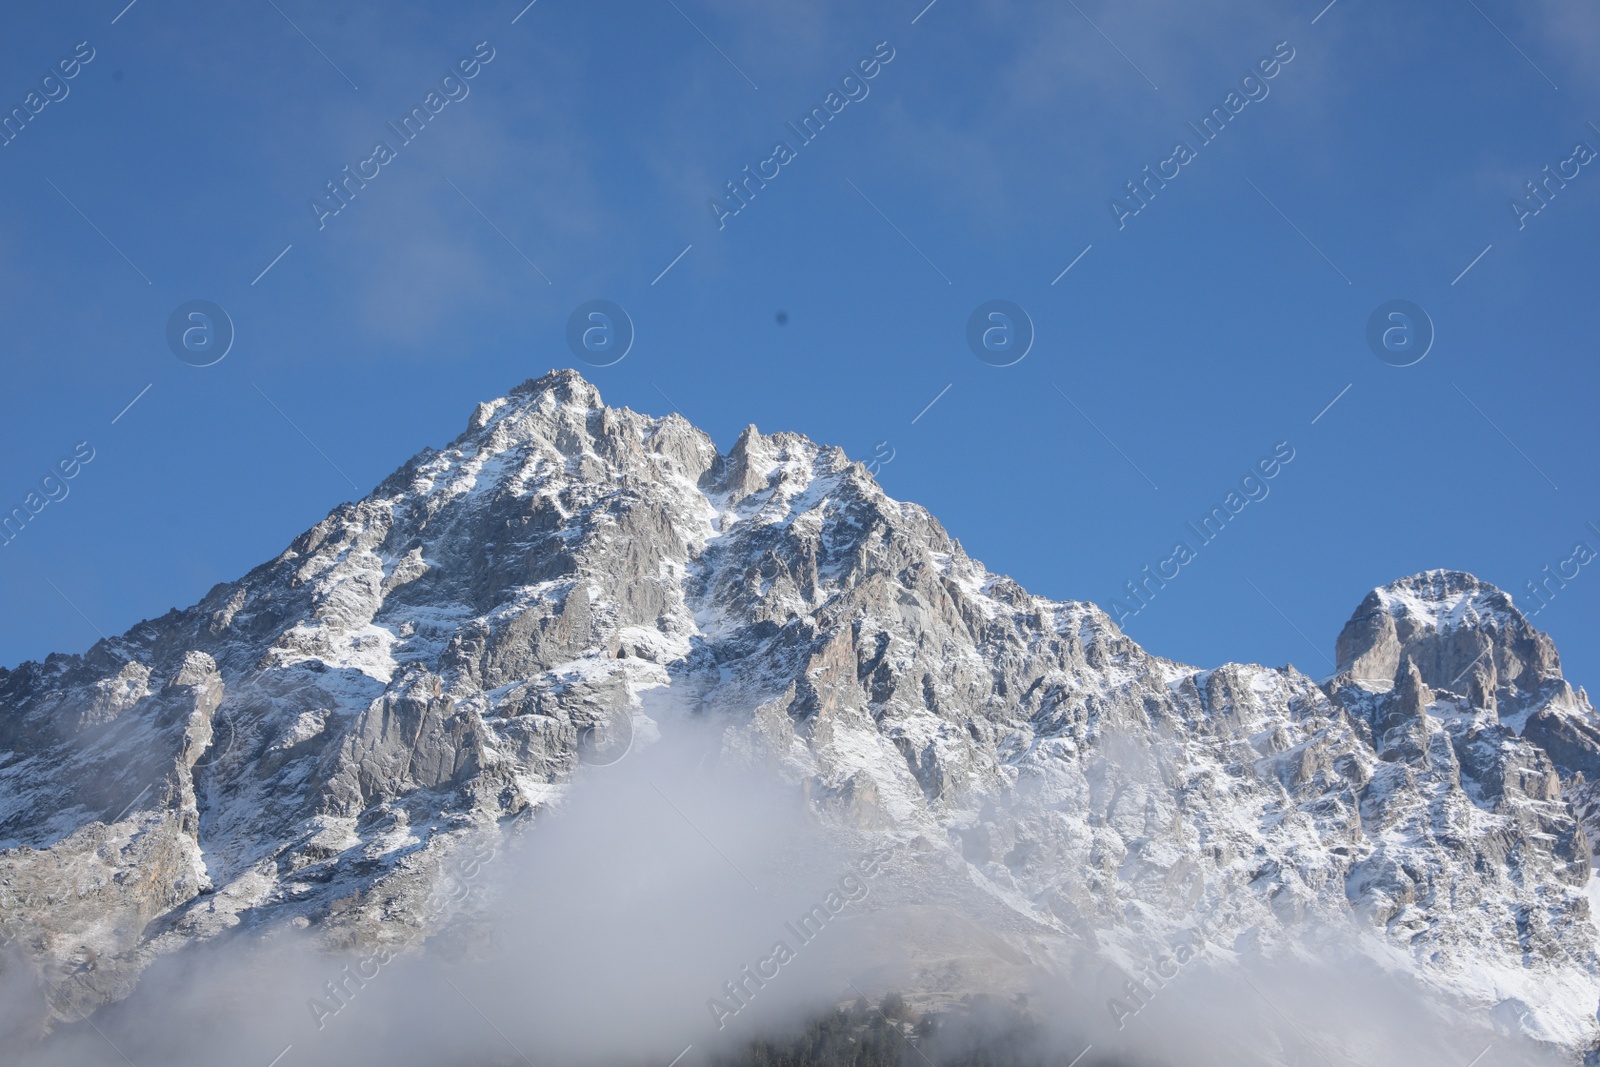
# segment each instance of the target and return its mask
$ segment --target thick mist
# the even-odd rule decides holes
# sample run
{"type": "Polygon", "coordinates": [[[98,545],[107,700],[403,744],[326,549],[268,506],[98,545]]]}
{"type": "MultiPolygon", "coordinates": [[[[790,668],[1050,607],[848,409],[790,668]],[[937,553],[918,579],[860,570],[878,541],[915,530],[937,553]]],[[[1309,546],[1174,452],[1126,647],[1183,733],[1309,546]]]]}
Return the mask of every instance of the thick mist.
{"type": "MultiPolygon", "coordinates": [[[[61,1031],[27,1061],[31,1064],[213,1063],[224,1048],[228,1059],[265,1065],[286,1048],[281,1065],[382,1062],[394,1064],[669,1061],[690,1045],[705,1047],[722,1034],[780,1024],[851,989],[824,981],[824,962],[848,955],[839,917],[870,907],[877,861],[813,819],[799,787],[720,758],[720,733],[685,728],[610,765],[585,767],[558,806],[532,819],[460,843],[444,863],[428,907],[439,929],[423,943],[398,919],[394,943],[341,955],[314,946],[313,930],[247,931],[158,961],[145,972],[135,995],[61,1031]]],[[[38,993],[6,989],[7,1004],[23,1005],[38,993]]]]}
{"type": "MultiPolygon", "coordinates": [[[[1245,935],[1222,936],[1214,894],[1199,893],[1195,910],[1137,944],[1098,929],[1061,934],[1053,942],[1017,937],[982,918],[986,891],[950,841],[909,840],[820,820],[799,784],[729,753],[722,732],[682,719],[610,765],[584,767],[559,803],[530,818],[458,840],[434,881],[425,941],[398,915],[390,942],[341,953],[316,929],[246,930],[156,961],[130,997],[58,1032],[20,1060],[25,1067],[253,1065],[647,1064],[733,1062],[752,1037],[790,1033],[841,1004],[877,1005],[890,990],[905,988],[911,1003],[894,1035],[904,1064],[950,1067],[929,1057],[941,1053],[969,1063],[986,1047],[1004,1047],[1017,1062],[1097,1064],[1331,1064],[1464,1066],[1488,1047],[1504,1062],[1557,1063],[1511,1042],[1342,950],[1360,931],[1307,920],[1303,940],[1265,953],[1245,935]],[[973,986],[985,936],[1013,963],[992,989],[973,986]],[[1025,1040],[995,1023],[994,1008],[1029,1021],[1025,1040]]],[[[1089,767],[1089,804],[1100,789],[1168,790],[1160,752],[1108,737],[1089,767]]],[[[39,996],[9,968],[0,995],[13,1049],[39,996]]],[[[1023,820],[1040,800],[1024,789],[986,802],[994,813],[1023,820]]],[[[71,989],[50,991],[54,1004],[71,1003],[71,989]]]]}

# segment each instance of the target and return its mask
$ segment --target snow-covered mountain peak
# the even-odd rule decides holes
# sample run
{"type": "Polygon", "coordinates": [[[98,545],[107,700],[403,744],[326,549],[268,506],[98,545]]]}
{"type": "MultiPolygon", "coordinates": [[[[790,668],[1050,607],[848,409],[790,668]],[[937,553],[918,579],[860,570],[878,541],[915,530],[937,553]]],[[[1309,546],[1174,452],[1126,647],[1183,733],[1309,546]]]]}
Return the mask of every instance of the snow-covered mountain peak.
{"type": "MultiPolygon", "coordinates": [[[[648,737],[692,718],[721,729],[725,752],[763,762],[840,835],[896,857],[873,891],[874,907],[920,907],[929,888],[1006,940],[1008,959],[1070,970],[1109,946],[1133,954],[1196,924],[1228,954],[1289,944],[1301,919],[1359,931],[1359,951],[1519,1030],[1573,1049],[1599,1037],[1600,963],[1587,897],[1589,782],[1600,778],[1600,722],[1561,677],[1553,646],[1495,589],[1462,572],[1427,571],[1371,592],[1339,635],[1339,673],[1323,687],[1296,671],[1235,664],[1205,671],[1148,654],[1093,604],[1045,599],[985,569],[922,507],[889,499],[862,465],[797,433],[743,432],[724,454],[686,419],[610,408],[578,373],[557,370],[477,407],[461,437],[415,456],[361,501],[339,506],[274,559],[200,600],[76,655],[0,672],[0,887],[18,899],[71,904],[0,910],[0,933],[27,931],[33,968],[53,987],[87,972],[55,1019],[122,997],[154,957],[234,928],[305,922],[342,943],[397,942],[432,932],[420,908],[430,881],[464,839],[552,805],[599,737],[648,737]]],[[[943,993],[990,991],[934,928],[920,973],[943,993]]]]}
{"type": "MultiPolygon", "coordinates": [[[[1594,730],[1595,716],[1583,691],[1573,689],[1562,675],[1557,651],[1549,636],[1536,629],[1504,591],[1463,571],[1431,570],[1397,580],[1370,592],[1344,627],[1337,641],[1338,674],[1328,683],[1329,691],[1366,708],[1366,716],[1376,724],[1394,718],[1381,708],[1394,705],[1403,682],[1409,692],[1421,687],[1431,694],[1450,699],[1462,710],[1485,717],[1539,743],[1566,778],[1582,772],[1592,784],[1600,775],[1600,733],[1594,730]]],[[[1600,823],[1594,824],[1590,835],[1600,842],[1600,823]]]]}
{"type": "Polygon", "coordinates": [[[1349,619],[1335,643],[1339,676],[1378,685],[1394,680],[1405,658],[1414,661],[1429,687],[1464,695],[1474,690],[1507,701],[1519,711],[1529,698],[1561,682],[1559,659],[1548,636],[1535,629],[1504,591],[1463,571],[1431,570],[1408,576],[1371,591],[1349,619]]]}

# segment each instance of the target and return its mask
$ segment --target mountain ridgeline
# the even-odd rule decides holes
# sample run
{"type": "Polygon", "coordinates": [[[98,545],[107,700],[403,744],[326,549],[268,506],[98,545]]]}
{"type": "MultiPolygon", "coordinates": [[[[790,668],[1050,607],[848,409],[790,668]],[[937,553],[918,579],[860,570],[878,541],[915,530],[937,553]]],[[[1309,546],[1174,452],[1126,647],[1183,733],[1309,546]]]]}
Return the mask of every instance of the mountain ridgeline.
{"type": "MultiPolygon", "coordinates": [[[[579,374],[558,370],[477,408],[460,438],[415,456],[362,500],[342,505],[249,575],[88,650],[0,671],[0,977],[22,975],[41,990],[22,1027],[32,1041],[130,995],[152,963],[239,930],[307,929],[328,947],[411,950],[431,937],[429,894],[470,843],[547,821],[604,738],[619,758],[690,719],[723,731],[722,749],[797,789],[814,820],[884,858],[864,908],[894,928],[895,986],[922,1013],[981,994],[1010,1000],[1052,974],[1073,981],[1096,1012],[1145,1003],[1120,989],[1175,943],[1206,943],[1208,967],[1310,952],[1367,962],[1490,1030],[1577,1058],[1599,1041],[1600,958],[1587,889],[1600,828],[1600,717],[1561,673],[1556,650],[1501,591],[1462,572],[1428,571],[1370,591],[1337,638],[1337,672],[1320,683],[1292,667],[1190,667],[1147,653],[1094,604],[1046,600],[974,562],[925,509],[888,498],[861,464],[797,434],[744,431],[725,454],[685,419],[610,408],[579,374]]],[[[831,1048],[876,1024],[846,1012],[813,1037],[831,1048]]],[[[750,1062],[806,1062],[773,1045],[750,1062]]]]}

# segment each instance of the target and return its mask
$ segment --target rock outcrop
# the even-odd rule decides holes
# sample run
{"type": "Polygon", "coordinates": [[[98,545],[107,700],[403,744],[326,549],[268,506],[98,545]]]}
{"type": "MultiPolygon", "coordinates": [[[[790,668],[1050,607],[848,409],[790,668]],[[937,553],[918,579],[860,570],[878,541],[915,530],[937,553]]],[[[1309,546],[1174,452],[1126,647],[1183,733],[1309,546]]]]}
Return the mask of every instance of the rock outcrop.
{"type": "MultiPolygon", "coordinates": [[[[948,900],[965,900],[1013,956],[1058,969],[1189,929],[1241,955],[1285,948],[1310,929],[1347,931],[1345,943],[1509,1029],[1573,1051],[1595,1042],[1600,963],[1588,900],[1590,784],[1600,776],[1600,718],[1561,676],[1556,651],[1501,592],[1465,574],[1432,570],[1371,592],[1338,637],[1338,673],[1321,686],[1291,666],[1194,668],[1149,655],[1093,604],[1045,600],[984,569],[922,508],[888,499],[862,465],[796,434],[744,431],[726,454],[682,418],[606,408],[589,382],[561,370],[478,407],[460,439],[416,456],[362,501],[340,506],[273,560],[201,600],[75,655],[0,671],[0,930],[46,987],[39,1027],[125,995],[154,957],[234,929],[298,922],[335,944],[397,944],[428,933],[420,906],[433,870],[463,838],[545,810],[585,757],[688,716],[722,724],[727,744],[800,785],[819,816],[912,862],[962,872],[948,900]]],[[[874,903],[915,905],[916,880],[886,880],[874,903]]]]}

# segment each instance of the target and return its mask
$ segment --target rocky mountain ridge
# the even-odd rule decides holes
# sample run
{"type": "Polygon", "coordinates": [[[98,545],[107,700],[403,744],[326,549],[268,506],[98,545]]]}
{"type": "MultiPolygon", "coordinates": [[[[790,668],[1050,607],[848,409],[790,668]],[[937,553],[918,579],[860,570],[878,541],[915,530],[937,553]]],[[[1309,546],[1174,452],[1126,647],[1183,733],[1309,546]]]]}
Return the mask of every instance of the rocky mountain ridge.
{"type": "MultiPolygon", "coordinates": [[[[888,499],[862,465],[796,434],[745,430],[725,455],[685,420],[609,408],[578,374],[559,370],[478,407],[459,439],[413,458],[361,501],[342,505],[263,567],[88,651],[0,671],[0,932],[14,948],[5,965],[41,980],[40,1029],[126,996],[152,959],[232,931],[299,924],[333,945],[403,944],[426,934],[429,879],[467,840],[548,808],[584,760],[608,760],[684,715],[724,725],[725,746],[802,785],[817,815],[893,855],[877,904],[910,908],[943,885],[1031,967],[1077,973],[1089,959],[1131,963],[1154,941],[1198,926],[1224,959],[1294,951],[1305,928],[1338,929],[1363,957],[1408,976],[1498,1028],[1578,1055],[1599,1040],[1600,956],[1590,901],[1600,723],[1584,692],[1563,680],[1555,650],[1502,592],[1462,572],[1427,571],[1370,592],[1337,639],[1337,673],[1321,684],[1291,667],[1190,667],[1147,654],[1092,603],[1048,601],[983,568],[922,508],[888,499]]],[[[955,997],[983,978],[929,962],[910,974],[921,995],[955,997]]]]}

